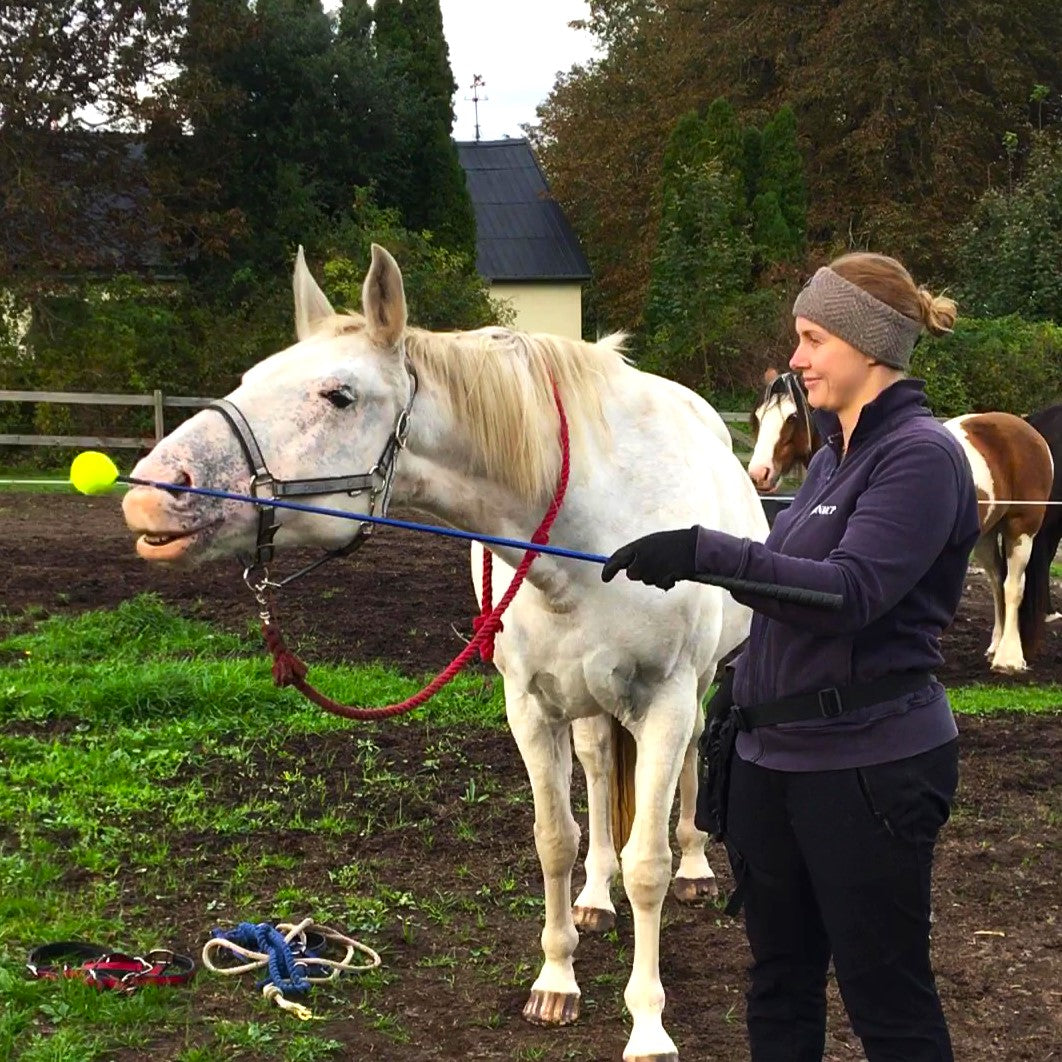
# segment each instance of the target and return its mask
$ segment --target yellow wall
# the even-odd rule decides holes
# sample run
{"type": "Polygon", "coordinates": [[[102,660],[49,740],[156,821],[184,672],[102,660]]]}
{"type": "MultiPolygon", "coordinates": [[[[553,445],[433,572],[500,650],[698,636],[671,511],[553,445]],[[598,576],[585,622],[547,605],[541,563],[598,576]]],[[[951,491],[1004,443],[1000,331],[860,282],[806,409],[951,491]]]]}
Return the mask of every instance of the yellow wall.
{"type": "Polygon", "coordinates": [[[521,331],[550,333],[579,339],[582,335],[581,302],[581,285],[576,282],[553,283],[547,282],[520,283],[508,282],[495,282],[491,287],[492,296],[509,302],[516,312],[515,327],[521,331]]]}

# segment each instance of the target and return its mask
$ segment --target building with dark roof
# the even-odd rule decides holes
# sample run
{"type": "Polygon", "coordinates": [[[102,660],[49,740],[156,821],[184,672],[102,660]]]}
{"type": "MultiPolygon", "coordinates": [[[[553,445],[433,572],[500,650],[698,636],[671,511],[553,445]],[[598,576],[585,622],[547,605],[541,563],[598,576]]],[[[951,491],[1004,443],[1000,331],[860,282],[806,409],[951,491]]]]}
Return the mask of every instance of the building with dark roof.
{"type": "Polygon", "coordinates": [[[582,286],[590,277],[590,268],[574,232],[558,203],[552,198],[546,180],[526,138],[515,138],[497,141],[457,142],[457,150],[465,173],[477,223],[477,270],[491,285],[492,296],[509,301],[516,312],[516,326],[522,330],[581,337],[582,286]]]}

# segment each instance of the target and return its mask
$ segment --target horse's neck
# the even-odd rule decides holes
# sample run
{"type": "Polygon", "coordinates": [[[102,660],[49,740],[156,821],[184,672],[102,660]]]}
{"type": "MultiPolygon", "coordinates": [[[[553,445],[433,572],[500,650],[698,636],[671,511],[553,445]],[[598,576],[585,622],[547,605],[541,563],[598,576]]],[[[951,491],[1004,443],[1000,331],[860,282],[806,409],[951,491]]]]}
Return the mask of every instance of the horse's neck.
{"type": "MultiPolygon", "coordinates": [[[[437,521],[462,530],[527,541],[538,528],[549,505],[549,498],[537,504],[527,502],[502,485],[468,470],[477,466],[465,433],[446,411],[446,405],[426,391],[418,395],[406,449],[399,461],[393,497],[396,504],[410,506],[437,521]]],[[[544,554],[537,559],[528,582],[547,593],[559,593],[570,581],[570,568],[564,569],[544,554]]],[[[574,483],[565,498],[564,508],[555,523],[553,539],[578,549],[578,544],[572,540],[571,527],[578,504],[574,483]]],[[[503,548],[497,551],[512,567],[519,563],[523,551],[503,548]]]]}

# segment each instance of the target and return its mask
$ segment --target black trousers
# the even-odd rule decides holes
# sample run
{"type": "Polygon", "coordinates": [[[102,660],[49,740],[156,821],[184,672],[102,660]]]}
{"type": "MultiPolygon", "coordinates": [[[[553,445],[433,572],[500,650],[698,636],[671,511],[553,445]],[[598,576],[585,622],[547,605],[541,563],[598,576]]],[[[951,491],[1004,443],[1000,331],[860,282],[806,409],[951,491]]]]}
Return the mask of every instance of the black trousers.
{"type": "Polygon", "coordinates": [[[734,759],[730,785],[726,842],[736,879],[743,881],[746,928],[754,959],[747,999],[747,1023],[753,1062],[822,1062],[825,1036],[825,983],[831,957],[844,1006],[870,1062],[952,1062],[953,1054],[930,963],[930,884],[934,842],[950,811],[958,780],[957,741],[917,756],[873,767],[806,773],[778,772],[734,759]]]}

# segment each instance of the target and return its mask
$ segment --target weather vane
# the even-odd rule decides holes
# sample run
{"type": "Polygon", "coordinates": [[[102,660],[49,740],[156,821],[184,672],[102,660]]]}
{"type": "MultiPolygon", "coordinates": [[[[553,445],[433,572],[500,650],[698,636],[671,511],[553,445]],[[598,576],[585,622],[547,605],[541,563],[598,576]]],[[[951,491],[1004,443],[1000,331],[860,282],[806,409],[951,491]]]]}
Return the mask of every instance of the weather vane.
{"type": "Polygon", "coordinates": [[[486,83],[484,79],[481,75],[475,74],[473,80],[471,87],[473,94],[470,100],[474,103],[475,113],[475,139],[477,142],[481,140],[478,108],[480,100],[487,101],[488,97],[479,95],[479,90],[484,87],[486,83]]]}

